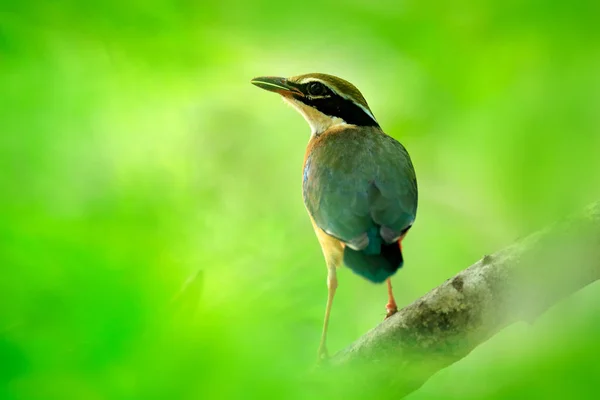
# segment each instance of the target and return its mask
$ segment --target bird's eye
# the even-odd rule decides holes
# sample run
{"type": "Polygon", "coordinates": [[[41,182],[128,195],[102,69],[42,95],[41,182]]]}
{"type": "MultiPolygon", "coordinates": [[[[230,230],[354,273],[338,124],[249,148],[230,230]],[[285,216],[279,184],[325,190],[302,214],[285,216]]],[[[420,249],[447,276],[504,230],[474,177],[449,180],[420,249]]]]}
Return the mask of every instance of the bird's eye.
{"type": "Polygon", "coordinates": [[[318,82],[311,82],[307,87],[308,94],[314,96],[319,96],[323,95],[327,93],[327,89],[322,83],[318,82]]]}

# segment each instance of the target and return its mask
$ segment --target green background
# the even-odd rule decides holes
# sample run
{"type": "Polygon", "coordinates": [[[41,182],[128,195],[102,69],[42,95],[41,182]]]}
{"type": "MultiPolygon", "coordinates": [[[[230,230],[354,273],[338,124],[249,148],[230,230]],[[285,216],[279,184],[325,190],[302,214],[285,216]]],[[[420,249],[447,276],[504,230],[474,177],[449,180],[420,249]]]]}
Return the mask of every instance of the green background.
{"type": "MultiPolygon", "coordinates": [[[[404,243],[406,265],[393,280],[399,306],[406,305],[481,257],[600,198],[600,34],[598,1],[385,1],[221,2],[166,1],[25,1],[0,3],[0,399],[292,399],[319,398],[319,391],[309,393],[299,381],[315,360],[326,296],[326,268],[300,197],[301,166],[310,130],[303,119],[273,94],[259,90],[248,82],[255,76],[326,72],[343,77],[360,88],[385,131],[400,140],[410,151],[419,179],[420,201],[417,222],[404,243]],[[199,275],[181,292],[185,280],[199,275]]],[[[599,390],[600,285],[592,285],[557,305],[534,323],[509,327],[456,364],[438,373],[409,399],[597,398],[599,390]]],[[[338,351],[383,319],[386,291],[342,269],[331,321],[330,350],[338,351]]]]}

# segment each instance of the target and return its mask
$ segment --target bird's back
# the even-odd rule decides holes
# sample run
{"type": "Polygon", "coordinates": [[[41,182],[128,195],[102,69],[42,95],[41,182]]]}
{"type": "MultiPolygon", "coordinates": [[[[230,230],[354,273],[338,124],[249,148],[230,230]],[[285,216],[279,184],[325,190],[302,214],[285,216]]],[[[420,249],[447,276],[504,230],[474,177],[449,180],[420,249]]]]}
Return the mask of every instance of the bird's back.
{"type": "Polygon", "coordinates": [[[402,258],[397,241],[414,222],[417,206],[417,190],[415,174],[409,155],[403,146],[394,139],[386,135],[378,128],[355,127],[346,125],[331,129],[312,139],[307,149],[303,178],[303,194],[306,207],[318,228],[345,243],[344,263],[356,272],[373,281],[383,281],[402,265],[402,258]]]}

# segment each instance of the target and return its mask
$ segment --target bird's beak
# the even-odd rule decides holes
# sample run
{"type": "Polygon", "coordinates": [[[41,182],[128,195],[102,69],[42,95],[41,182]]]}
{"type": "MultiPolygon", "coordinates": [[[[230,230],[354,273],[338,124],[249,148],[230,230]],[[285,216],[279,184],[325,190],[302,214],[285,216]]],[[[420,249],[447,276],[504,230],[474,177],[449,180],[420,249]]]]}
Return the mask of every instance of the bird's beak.
{"type": "Polygon", "coordinates": [[[251,83],[255,85],[260,88],[270,91],[278,93],[284,96],[288,96],[297,95],[304,96],[304,94],[292,83],[285,78],[277,77],[258,77],[251,80],[251,83]]]}

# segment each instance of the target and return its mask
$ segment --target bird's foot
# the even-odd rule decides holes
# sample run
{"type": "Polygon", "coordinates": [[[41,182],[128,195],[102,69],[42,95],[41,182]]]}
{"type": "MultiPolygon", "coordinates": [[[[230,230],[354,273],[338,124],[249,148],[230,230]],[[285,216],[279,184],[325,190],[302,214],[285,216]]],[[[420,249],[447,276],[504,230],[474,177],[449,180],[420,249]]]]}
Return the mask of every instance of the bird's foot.
{"type": "Polygon", "coordinates": [[[386,315],[385,319],[387,319],[396,313],[397,313],[398,309],[396,304],[394,303],[388,303],[386,306],[386,315]]]}
{"type": "Polygon", "coordinates": [[[321,367],[327,364],[329,360],[329,356],[328,352],[326,348],[319,348],[317,356],[317,359],[314,367],[316,368],[321,367]]]}
{"type": "Polygon", "coordinates": [[[329,355],[327,349],[324,347],[320,347],[318,351],[317,358],[317,363],[323,363],[323,362],[328,360],[329,359],[329,355]]]}
{"type": "Polygon", "coordinates": [[[316,360],[315,361],[308,369],[311,373],[315,373],[316,372],[321,371],[329,365],[330,361],[331,360],[327,354],[321,354],[319,353],[316,360]]]}

